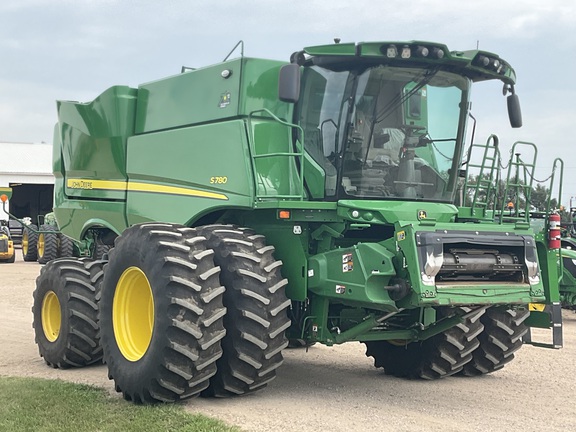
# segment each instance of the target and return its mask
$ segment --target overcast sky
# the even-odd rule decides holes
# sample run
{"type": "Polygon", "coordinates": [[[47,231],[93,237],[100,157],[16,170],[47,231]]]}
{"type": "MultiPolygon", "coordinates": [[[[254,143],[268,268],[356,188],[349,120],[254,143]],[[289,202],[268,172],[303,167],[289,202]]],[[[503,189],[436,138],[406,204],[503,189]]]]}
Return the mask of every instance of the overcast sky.
{"type": "Polygon", "coordinates": [[[378,0],[241,0],[16,0],[0,2],[0,142],[51,142],[56,115],[55,99],[90,101],[109,86],[120,84],[133,86],[180,72],[181,65],[199,67],[220,62],[240,39],[245,42],[245,56],[288,60],[291,53],[307,46],[330,43],[338,36],[344,42],[399,40],[426,40],[444,43],[452,50],[482,49],[499,54],[515,68],[518,79],[516,89],[522,104],[524,126],[520,129],[510,129],[500,83],[478,84],[473,93],[473,114],[478,120],[476,142],[484,142],[491,133],[499,134],[506,159],[513,141],[531,141],[539,146],[538,180],[548,177],[555,157],[562,157],[565,163],[563,203],[568,205],[571,196],[576,196],[576,138],[570,133],[576,122],[576,5],[573,0],[378,0]]]}

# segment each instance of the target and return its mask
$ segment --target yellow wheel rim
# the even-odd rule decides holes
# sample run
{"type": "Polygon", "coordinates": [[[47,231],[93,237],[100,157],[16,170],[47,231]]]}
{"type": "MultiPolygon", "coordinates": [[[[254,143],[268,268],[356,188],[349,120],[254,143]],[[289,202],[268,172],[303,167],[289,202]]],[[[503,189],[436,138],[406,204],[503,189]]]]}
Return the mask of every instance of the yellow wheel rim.
{"type": "Polygon", "coordinates": [[[41,258],[44,256],[45,246],[45,238],[44,234],[39,234],[37,244],[37,253],[39,258],[41,258]]]}
{"type": "Polygon", "coordinates": [[[112,314],[114,335],[120,351],[127,360],[134,362],[140,360],[145,354],[151,342],[154,323],[154,302],[152,290],[148,279],[142,270],[136,267],[129,267],[122,274],[116,286],[113,302],[112,314]]]}
{"type": "Polygon", "coordinates": [[[61,307],[57,296],[52,290],[46,293],[43,299],[41,310],[41,318],[43,331],[46,338],[49,342],[55,342],[58,338],[61,327],[61,307]]]}
{"type": "Polygon", "coordinates": [[[24,255],[27,255],[28,253],[28,244],[29,246],[28,234],[26,233],[25,232],[22,236],[22,250],[24,255]]]}

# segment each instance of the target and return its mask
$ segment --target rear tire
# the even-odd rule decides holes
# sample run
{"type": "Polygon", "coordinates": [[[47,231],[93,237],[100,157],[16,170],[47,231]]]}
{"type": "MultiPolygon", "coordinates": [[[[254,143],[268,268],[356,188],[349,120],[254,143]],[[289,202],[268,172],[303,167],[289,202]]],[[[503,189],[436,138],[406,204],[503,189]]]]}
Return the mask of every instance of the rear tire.
{"type": "Polygon", "coordinates": [[[218,372],[210,381],[210,387],[202,394],[206,396],[225,397],[250,393],[265,388],[267,384],[275,378],[277,369],[283,362],[282,350],[289,344],[284,333],[291,323],[286,311],[290,304],[285,294],[286,279],[281,276],[281,261],[275,260],[273,255],[274,247],[266,245],[264,236],[254,234],[251,230],[242,229],[232,226],[217,226],[200,227],[200,231],[208,240],[208,246],[215,251],[215,263],[221,267],[220,280],[225,287],[224,302],[228,312],[224,318],[224,324],[227,332],[222,344],[224,353],[222,358],[217,362],[218,372]]]}
{"type": "MultiPolygon", "coordinates": [[[[58,240],[59,244],[58,255],[60,257],[74,257],[74,243],[72,239],[61,233],[58,233],[58,240]]],[[[102,259],[101,258],[93,258],[96,259],[102,259]]]]}
{"type": "Polygon", "coordinates": [[[209,380],[216,372],[216,361],[223,355],[220,343],[225,334],[223,320],[226,310],[222,303],[223,288],[218,279],[220,269],[213,264],[213,251],[206,247],[205,240],[195,229],[173,224],[148,223],[132,226],[116,239],[115,246],[110,252],[102,288],[101,311],[100,317],[102,345],[110,379],[114,379],[116,390],[123,393],[124,398],[139,403],[173,402],[197,395],[208,386],[209,380]]]}
{"type": "Polygon", "coordinates": [[[480,344],[478,348],[473,353],[473,360],[465,366],[461,375],[470,376],[476,376],[491,373],[503,368],[508,363],[514,359],[514,353],[522,347],[522,337],[528,330],[524,322],[528,317],[530,313],[528,309],[511,310],[499,307],[490,307],[482,318],[484,326],[484,330],[478,337],[480,344]]]}
{"type": "Polygon", "coordinates": [[[52,261],[42,268],[39,276],[36,281],[36,288],[33,294],[34,302],[32,310],[33,314],[33,325],[40,354],[49,366],[57,368],[82,367],[100,361],[102,357],[102,349],[100,345],[98,318],[98,304],[103,273],[103,262],[86,259],[79,260],[67,258],[52,261]]]}
{"type": "Polygon", "coordinates": [[[98,239],[96,239],[94,243],[93,249],[92,252],[92,257],[95,259],[103,259],[110,250],[111,248],[112,247],[108,245],[103,243],[98,239]]]}
{"type": "Polygon", "coordinates": [[[53,231],[46,233],[41,233],[38,235],[37,250],[38,262],[41,264],[45,264],[57,258],[58,258],[59,243],[58,238],[58,234],[56,228],[52,225],[47,225],[45,224],[40,226],[40,231],[53,231]]]}
{"type": "MultiPolygon", "coordinates": [[[[386,374],[400,377],[432,380],[453,375],[461,371],[466,364],[472,360],[472,353],[479,345],[478,336],[483,328],[480,318],[484,311],[467,318],[464,322],[424,341],[411,343],[406,345],[384,341],[365,342],[367,347],[366,356],[374,358],[374,367],[383,367],[386,374]]],[[[441,316],[447,316],[450,309],[440,309],[437,313],[441,316]]],[[[469,312],[469,308],[463,308],[465,312],[469,312]]]]}
{"type": "Polygon", "coordinates": [[[35,225],[31,223],[30,228],[26,227],[23,228],[22,237],[22,252],[23,260],[27,262],[37,261],[37,251],[38,233],[31,229],[37,230],[39,228],[35,225]]]}

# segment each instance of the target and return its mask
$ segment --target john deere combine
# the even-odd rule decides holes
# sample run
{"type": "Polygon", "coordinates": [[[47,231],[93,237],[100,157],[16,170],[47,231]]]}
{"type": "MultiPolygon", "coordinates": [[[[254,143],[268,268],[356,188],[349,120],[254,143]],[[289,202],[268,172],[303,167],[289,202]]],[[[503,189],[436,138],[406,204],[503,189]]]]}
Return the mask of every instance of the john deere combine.
{"type": "MultiPolygon", "coordinates": [[[[292,55],[290,63],[242,57],[134,87],[114,86],[89,103],[58,102],[59,119],[54,136],[55,214],[61,231],[79,243],[113,246],[106,260],[64,258],[51,261],[42,269],[34,296],[34,325],[41,356],[56,367],[83,366],[103,359],[119,392],[134,402],[175,401],[195,395],[224,396],[239,395],[263,389],[275,376],[289,341],[330,345],[353,341],[365,343],[368,356],[389,375],[435,379],[455,374],[476,375],[495,371],[511,360],[527,330],[528,304],[549,302],[546,267],[541,268],[533,232],[525,219],[500,219],[484,193],[456,207],[461,186],[472,85],[490,80],[502,81],[513,128],[522,125],[512,66],[495,54],[482,51],[451,51],[443,44],[411,41],[334,44],[307,48],[292,55]]],[[[472,195],[482,187],[465,185],[472,195]]]]}

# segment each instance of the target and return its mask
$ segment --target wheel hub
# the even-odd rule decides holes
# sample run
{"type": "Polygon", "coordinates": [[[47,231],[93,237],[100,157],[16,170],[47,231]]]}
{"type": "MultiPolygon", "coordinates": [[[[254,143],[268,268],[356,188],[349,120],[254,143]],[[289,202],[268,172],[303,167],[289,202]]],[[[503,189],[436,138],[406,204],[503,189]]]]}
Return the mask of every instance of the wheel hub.
{"type": "Polygon", "coordinates": [[[45,246],[45,237],[43,233],[39,234],[37,244],[37,253],[39,258],[41,258],[44,256],[45,246]]]}
{"type": "Polygon", "coordinates": [[[28,247],[29,245],[28,236],[25,232],[22,237],[22,250],[24,255],[27,255],[28,253],[28,247]]]}
{"type": "Polygon", "coordinates": [[[126,359],[133,362],[140,360],[145,354],[151,342],[154,324],[154,302],[152,290],[148,279],[142,270],[136,267],[129,267],[122,274],[117,283],[113,301],[112,314],[114,334],[119,350],[126,359]]]}
{"type": "Polygon", "coordinates": [[[46,339],[50,342],[54,342],[58,339],[61,327],[61,306],[58,298],[54,291],[50,291],[45,294],[42,304],[41,311],[42,328],[46,339]]]}

